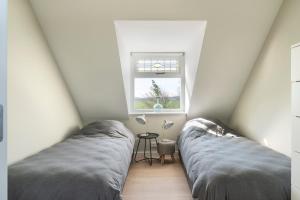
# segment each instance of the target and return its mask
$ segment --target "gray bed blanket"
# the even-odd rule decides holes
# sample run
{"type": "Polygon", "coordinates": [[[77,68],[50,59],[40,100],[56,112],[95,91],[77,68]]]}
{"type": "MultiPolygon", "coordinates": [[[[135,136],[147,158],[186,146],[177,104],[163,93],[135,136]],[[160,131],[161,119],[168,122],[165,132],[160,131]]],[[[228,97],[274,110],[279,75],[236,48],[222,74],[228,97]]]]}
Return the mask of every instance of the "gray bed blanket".
{"type": "Polygon", "coordinates": [[[291,186],[291,163],[290,158],[274,151],[244,137],[238,137],[216,136],[207,132],[207,131],[188,122],[178,140],[178,144],[182,159],[192,191],[193,198],[201,200],[290,200],[291,186]]]}
{"type": "Polygon", "coordinates": [[[99,121],[91,124],[82,129],[79,134],[74,135],[62,142],[58,144],[9,167],[8,178],[9,200],[117,200],[121,199],[120,195],[127,175],[134,144],[134,136],[121,122],[115,121],[99,121]]]}

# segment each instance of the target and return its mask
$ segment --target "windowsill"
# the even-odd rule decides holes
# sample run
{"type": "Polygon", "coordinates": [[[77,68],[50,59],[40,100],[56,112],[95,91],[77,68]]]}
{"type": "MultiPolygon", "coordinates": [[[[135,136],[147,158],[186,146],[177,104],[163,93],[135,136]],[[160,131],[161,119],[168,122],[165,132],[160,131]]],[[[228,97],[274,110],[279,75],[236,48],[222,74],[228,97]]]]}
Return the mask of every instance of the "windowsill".
{"type": "Polygon", "coordinates": [[[150,115],[184,115],[188,114],[186,112],[178,111],[176,112],[131,112],[127,114],[130,115],[143,115],[141,114],[150,115]]]}

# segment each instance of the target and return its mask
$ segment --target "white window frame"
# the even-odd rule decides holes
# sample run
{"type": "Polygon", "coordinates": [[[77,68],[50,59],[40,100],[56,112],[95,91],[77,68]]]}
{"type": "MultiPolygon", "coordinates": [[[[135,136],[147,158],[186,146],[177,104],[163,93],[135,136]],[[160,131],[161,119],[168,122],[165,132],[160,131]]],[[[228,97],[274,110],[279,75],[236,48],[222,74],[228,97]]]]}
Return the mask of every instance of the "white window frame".
{"type": "Polygon", "coordinates": [[[130,97],[130,107],[131,113],[135,114],[138,113],[153,113],[157,114],[170,113],[184,113],[185,111],[185,53],[183,52],[172,52],[168,53],[164,52],[156,52],[152,53],[146,52],[132,52],[131,55],[131,70],[130,97]],[[165,109],[163,108],[161,112],[155,112],[154,109],[136,109],[134,108],[135,96],[135,86],[134,84],[135,78],[181,78],[181,85],[180,104],[180,108],[178,109],[165,109]],[[155,59],[172,58],[172,57],[177,59],[179,63],[179,72],[169,72],[163,74],[152,72],[137,72],[136,67],[136,63],[138,59],[155,59]]]}

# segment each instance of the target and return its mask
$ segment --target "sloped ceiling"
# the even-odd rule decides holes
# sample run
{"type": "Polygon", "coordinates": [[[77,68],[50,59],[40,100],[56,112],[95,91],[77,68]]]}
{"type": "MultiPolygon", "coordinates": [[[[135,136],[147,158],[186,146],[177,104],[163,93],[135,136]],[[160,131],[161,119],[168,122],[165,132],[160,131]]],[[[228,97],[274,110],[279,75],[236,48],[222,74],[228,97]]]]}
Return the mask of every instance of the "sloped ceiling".
{"type": "Polygon", "coordinates": [[[92,120],[104,118],[118,119],[127,117],[127,109],[115,31],[113,20],[207,20],[207,27],[194,88],[190,103],[189,118],[202,114],[227,120],[235,106],[252,67],[257,57],[274,19],[283,0],[229,0],[225,1],[215,0],[153,0],[149,1],[139,0],[31,0],[34,10],[47,38],[54,55],[69,87],[73,97],[85,122],[92,120]]]}

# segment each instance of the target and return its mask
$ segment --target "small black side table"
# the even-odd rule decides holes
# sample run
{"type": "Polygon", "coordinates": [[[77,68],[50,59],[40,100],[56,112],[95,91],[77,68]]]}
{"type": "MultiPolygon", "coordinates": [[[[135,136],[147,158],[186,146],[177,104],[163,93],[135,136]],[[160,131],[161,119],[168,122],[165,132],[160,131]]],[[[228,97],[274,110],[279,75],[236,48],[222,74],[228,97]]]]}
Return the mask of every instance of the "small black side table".
{"type": "Polygon", "coordinates": [[[153,158],[152,155],[151,140],[154,139],[155,139],[156,143],[157,146],[158,144],[157,139],[159,136],[160,135],[156,133],[146,132],[148,133],[137,134],[138,140],[138,144],[136,149],[135,156],[134,158],[135,162],[143,161],[144,160],[148,160],[150,165],[152,165],[152,161],[153,159],[157,159],[158,158],[153,158]],[[137,154],[139,147],[141,139],[144,139],[145,144],[144,145],[144,158],[140,160],[136,160],[137,154]],[[149,141],[150,151],[150,158],[146,156],[146,150],[147,144],[147,140],[149,141]]]}

